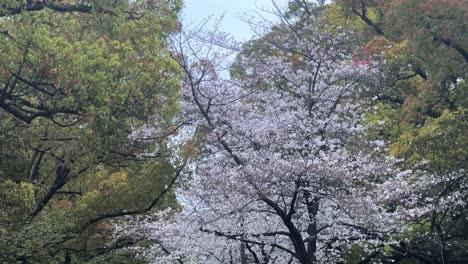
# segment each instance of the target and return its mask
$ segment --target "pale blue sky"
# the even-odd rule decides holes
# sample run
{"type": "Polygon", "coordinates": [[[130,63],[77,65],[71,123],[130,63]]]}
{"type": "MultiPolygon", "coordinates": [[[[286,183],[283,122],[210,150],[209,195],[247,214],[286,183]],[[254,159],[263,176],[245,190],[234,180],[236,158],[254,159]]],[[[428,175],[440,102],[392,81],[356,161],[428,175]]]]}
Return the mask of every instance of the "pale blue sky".
{"type": "MultiPolygon", "coordinates": [[[[238,40],[248,40],[252,35],[249,25],[245,22],[239,19],[239,17],[243,17],[246,12],[249,15],[255,15],[255,11],[258,11],[258,8],[262,8],[268,10],[272,10],[273,6],[271,0],[185,0],[185,5],[183,12],[184,23],[199,23],[205,18],[211,15],[216,18],[225,13],[225,14],[222,24],[222,30],[233,35],[238,40]]],[[[288,0],[274,0],[281,5],[285,5],[288,0]]],[[[264,17],[269,15],[263,13],[264,17]]]]}

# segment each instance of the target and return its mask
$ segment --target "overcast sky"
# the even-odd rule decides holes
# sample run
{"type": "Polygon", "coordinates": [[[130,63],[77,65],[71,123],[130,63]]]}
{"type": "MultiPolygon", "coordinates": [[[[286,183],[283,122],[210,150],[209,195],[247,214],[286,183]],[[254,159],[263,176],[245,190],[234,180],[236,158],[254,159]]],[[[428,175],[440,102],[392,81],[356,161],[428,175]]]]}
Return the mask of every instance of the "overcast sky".
{"type": "MultiPolygon", "coordinates": [[[[248,24],[240,19],[240,17],[245,17],[245,12],[249,15],[255,15],[255,11],[258,11],[258,8],[262,8],[267,10],[271,10],[274,8],[271,0],[185,0],[185,6],[183,12],[184,23],[198,23],[210,15],[216,18],[225,13],[225,14],[222,24],[222,30],[233,35],[238,40],[248,40],[252,35],[248,24]]],[[[277,0],[275,1],[281,5],[285,5],[288,0],[277,0]]],[[[264,12],[263,15],[268,16],[264,12]]]]}

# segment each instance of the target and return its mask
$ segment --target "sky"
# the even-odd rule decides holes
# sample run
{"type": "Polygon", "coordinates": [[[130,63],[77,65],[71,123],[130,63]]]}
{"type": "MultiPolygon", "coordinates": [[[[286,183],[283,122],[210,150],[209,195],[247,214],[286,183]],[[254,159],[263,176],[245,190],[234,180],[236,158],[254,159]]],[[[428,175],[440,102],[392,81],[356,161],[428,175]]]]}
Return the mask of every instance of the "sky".
{"type": "MultiPolygon", "coordinates": [[[[185,24],[196,24],[202,21],[209,16],[216,18],[224,14],[224,17],[221,26],[221,30],[234,36],[237,40],[242,41],[248,40],[253,35],[248,24],[240,19],[241,17],[245,17],[245,14],[256,16],[256,11],[260,13],[259,8],[270,10],[275,9],[271,1],[272,0],[185,0],[185,5],[182,16],[185,24]]],[[[274,0],[280,5],[285,5],[288,0],[274,0]]],[[[269,19],[274,19],[272,16],[265,13],[261,14],[269,19]]]]}

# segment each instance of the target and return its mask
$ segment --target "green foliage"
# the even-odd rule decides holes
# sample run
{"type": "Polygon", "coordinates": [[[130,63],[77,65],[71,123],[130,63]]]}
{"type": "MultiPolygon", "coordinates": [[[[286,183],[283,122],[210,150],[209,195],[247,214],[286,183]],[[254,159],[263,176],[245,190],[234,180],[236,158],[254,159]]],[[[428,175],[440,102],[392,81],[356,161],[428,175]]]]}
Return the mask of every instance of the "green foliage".
{"type": "Polygon", "coordinates": [[[364,30],[366,24],[362,20],[357,17],[351,17],[347,16],[346,11],[344,7],[336,3],[332,3],[326,7],[324,13],[324,17],[323,19],[327,21],[329,25],[333,25],[335,27],[342,26],[346,24],[350,29],[360,31],[364,30]]]}
{"type": "Polygon", "coordinates": [[[0,184],[0,208],[2,208],[2,211],[0,211],[0,222],[2,227],[13,227],[19,224],[23,216],[29,213],[33,209],[34,203],[34,187],[32,184],[23,182],[18,184],[10,180],[6,180],[6,181],[0,184]]]}
{"type": "Polygon", "coordinates": [[[382,139],[390,142],[395,140],[399,137],[402,132],[404,128],[400,126],[399,121],[402,115],[401,110],[390,104],[386,104],[380,102],[373,106],[373,111],[366,114],[366,123],[369,127],[368,136],[372,138],[378,139],[382,139]]]}
{"type": "MultiPolygon", "coordinates": [[[[380,86],[385,88],[378,91],[377,100],[372,111],[366,114],[366,122],[370,127],[368,137],[382,139],[390,142],[390,154],[402,159],[401,166],[407,169],[446,177],[454,173],[466,172],[468,156],[467,118],[467,53],[466,16],[467,6],[463,1],[441,0],[394,0],[390,1],[374,0],[339,0],[331,5],[327,15],[333,23],[357,31],[364,48],[354,56],[374,61],[384,75],[380,86]]],[[[398,245],[422,256],[432,256],[435,264],[445,253],[445,260],[467,256],[461,249],[466,243],[468,237],[457,235],[465,232],[467,225],[462,218],[466,216],[466,210],[458,208],[453,211],[436,211],[407,227],[402,237],[391,237],[388,241],[400,241],[398,245]],[[446,247],[446,252],[441,253],[441,247],[446,247]]],[[[434,202],[434,207],[440,206],[436,203],[452,192],[463,192],[455,181],[451,184],[440,184],[428,189],[421,199],[434,202]]],[[[383,252],[399,263],[419,263],[418,259],[407,255],[403,251],[388,247],[383,252]]],[[[374,256],[375,261],[384,255],[380,253],[374,256]]]]}
{"type": "Polygon", "coordinates": [[[451,112],[445,111],[439,118],[433,119],[428,119],[424,127],[413,130],[402,134],[396,142],[391,147],[391,153],[398,157],[404,158],[407,165],[411,167],[421,167],[427,170],[437,172],[448,172],[458,168],[468,169],[466,162],[468,159],[468,138],[465,133],[468,129],[468,117],[467,110],[462,110],[451,112]]]}
{"type": "Polygon", "coordinates": [[[362,259],[366,257],[367,254],[363,248],[356,245],[354,245],[349,248],[345,249],[343,253],[343,257],[345,260],[344,264],[345,263],[353,264],[355,263],[359,263],[362,259]]]}
{"type": "MultiPolygon", "coordinates": [[[[178,30],[178,14],[182,1],[121,0],[79,1],[32,3],[44,8],[28,11],[32,1],[0,1],[0,146],[0,262],[63,263],[69,257],[72,263],[141,263],[136,258],[120,255],[119,249],[136,242],[130,241],[113,244],[110,220],[118,221],[118,217],[105,218],[105,216],[147,208],[169,183],[174,173],[171,163],[161,155],[167,151],[165,139],[138,141],[129,138],[131,131],[150,123],[168,127],[178,109],[180,71],[167,50],[167,37],[178,30]],[[70,12],[59,9],[65,5],[79,10],[70,12]]],[[[176,205],[174,194],[169,193],[151,210],[157,210],[176,205]]]]}
{"type": "Polygon", "coordinates": [[[468,84],[466,80],[460,79],[459,79],[456,84],[451,87],[452,90],[453,88],[453,100],[455,104],[465,109],[468,109],[468,84]]]}

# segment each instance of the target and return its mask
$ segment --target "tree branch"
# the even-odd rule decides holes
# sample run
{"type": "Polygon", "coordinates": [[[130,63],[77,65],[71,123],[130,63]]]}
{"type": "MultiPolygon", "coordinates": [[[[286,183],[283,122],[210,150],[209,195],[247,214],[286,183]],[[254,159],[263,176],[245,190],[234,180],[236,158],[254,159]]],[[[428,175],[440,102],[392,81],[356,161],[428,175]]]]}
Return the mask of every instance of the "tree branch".
{"type": "MultiPolygon", "coordinates": [[[[25,12],[41,11],[47,8],[61,13],[77,12],[84,13],[90,13],[94,10],[91,6],[79,3],[75,4],[72,4],[64,2],[59,3],[54,1],[40,0],[29,0],[22,4],[17,5],[19,6],[4,9],[0,14],[0,18],[1,17],[11,16],[21,14],[25,12]]],[[[104,10],[97,10],[98,12],[101,11],[102,12],[104,10]]]]}
{"type": "Polygon", "coordinates": [[[185,167],[185,163],[177,170],[174,177],[166,188],[158,195],[154,198],[148,206],[142,209],[129,211],[121,210],[106,214],[103,214],[91,219],[83,225],[83,229],[95,223],[112,218],[124,216],[134,215],[146,213],[153,209],[170,190],[177,180],[185,167]]]}

